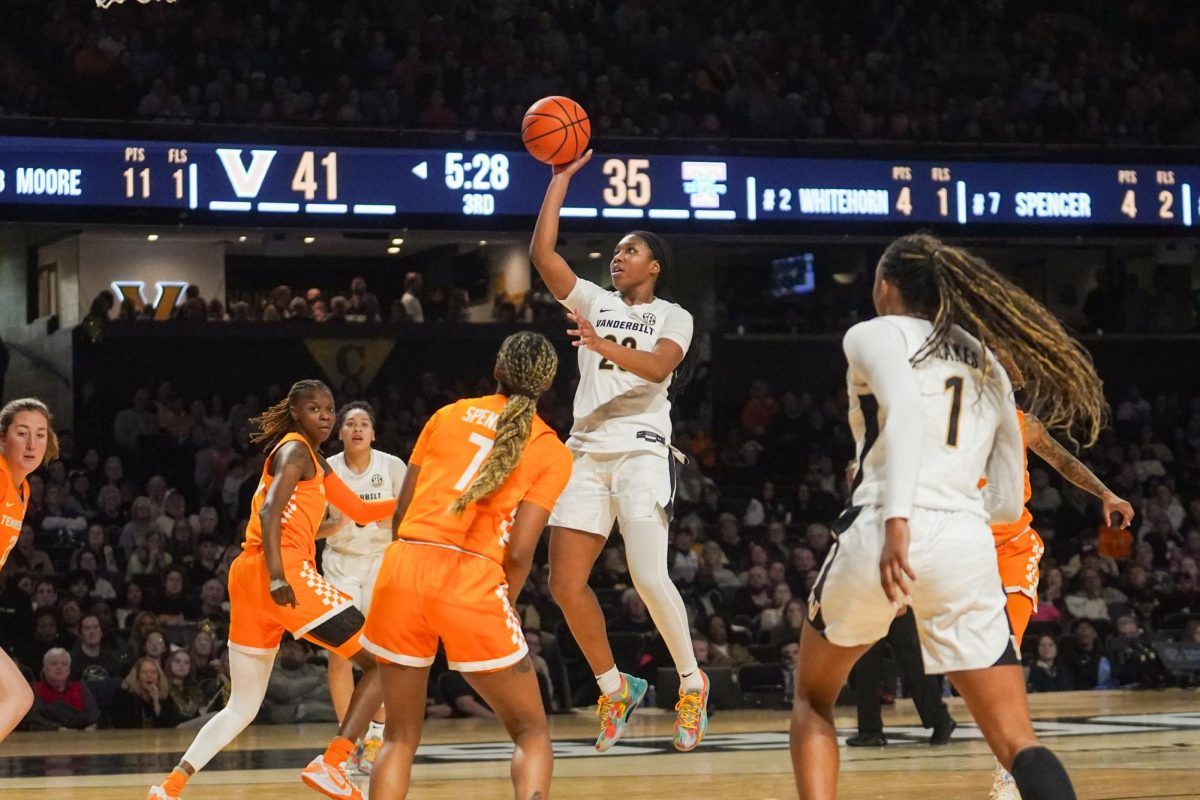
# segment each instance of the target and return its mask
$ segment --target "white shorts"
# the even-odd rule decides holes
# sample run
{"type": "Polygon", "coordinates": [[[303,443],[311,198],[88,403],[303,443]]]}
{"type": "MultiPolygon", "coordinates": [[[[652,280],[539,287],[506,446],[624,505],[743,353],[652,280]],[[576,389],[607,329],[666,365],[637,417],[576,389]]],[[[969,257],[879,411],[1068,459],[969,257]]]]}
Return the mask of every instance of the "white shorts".
{"type": "MultiPolygon", "coordinates": [[[[909,520],[911,536],[908,559],[918,579],[910,584],[913,607],[922,648],[925,670],[929,675],[986,668],[1002,663],[1016,663],[1011,631],[1005,610],[1006,597],[1001,584],[992,533],[984,520],[976,514],[916,508],[909,520]]],[[[861,508],[847,529],[839,534],[826,559],[810,597],[809,620],[833,645],[849,647],[871,644],[886,636],[896,612],[881,585],[879,563],[885,536],[881,507],[871,506],[861,508]]]]}
{"type": "Polygon", "coordinates": [[[327,546],[322,557],[322,573],[327,582],[342,592],[350,596],[355,604],[364,614],[368,612],[376,580],[382,561],[384,553],[361,556],[341,553],[327,546]]]}
{"type": "Polygon", "coordinates": [[[571,476],[549,519],[549,526],[569,528],[608,537],[615,521],[623,525],[629,522],[647,520],[670,520],[675,487],[675,462],[667,450],[662,452],[644,451],[608,454],[596,453],[575,453],[571,476]]]}

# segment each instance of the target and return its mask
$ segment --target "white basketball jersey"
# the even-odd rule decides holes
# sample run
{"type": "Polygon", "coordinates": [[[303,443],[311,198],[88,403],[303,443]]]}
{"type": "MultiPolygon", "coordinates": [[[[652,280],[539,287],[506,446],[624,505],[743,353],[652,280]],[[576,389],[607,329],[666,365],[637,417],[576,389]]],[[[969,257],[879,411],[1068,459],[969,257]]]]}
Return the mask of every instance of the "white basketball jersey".
{"type": "MultiPolygon", "coordinates": [[[[1015,428],[1015,407],[1009,378],[990,351],[985,351],[976,339],[956,326],[945,344],[911,369],[919,389],[920,413],[908,416],[923,418],[922,431],[892,431],[888,437],[889,413],[866,376],[868,370],[854,360],[869,360],[887,348],[889,362],[870,365],[881,384],[894,377],[883,370],[903,369],[907,366],[893,347],[896,330],[902,335],[908,359],[918,352],[932,331],[931,321],[905,316],[885,316],[857,325],[846,335],[846,351],[851,363],[848,373],[849,421],[860,458],[852,501],[853,506],[888,504],[889,469],[911,471],[917,474],[893,476],[892,493],[896,482],[915,480],[915,491],[899,492],[911,496],[911,505],[931,509],[975,512],[987,518],[993,509],[978,484],[989,469],[1009,484],[1020,470],[1008,462],[1021,458],[1019,437],[1014,445],[1009,427],[1015,428]],[[901,435],[915,453],[887,453],[887,441],[898,442],[901,435]],[[988,463],[995,448],[1005,464],[988,463]],[[985,358],[989,362],[987,378],[983,372],[985,358]],[[1007,436],[996,435],[1003,423],[1007,436]]],[[[908,386],[908,374],[900,374],[893,386],[908,386]]],[[[994,489],[1012,494],[1012,487],[1002,484],[994,489]]]]}
{"type": "MultiPolygon", "coordinates": [[[[671,377],[659,383],[653,383],[624,370],[589,349],[580,347],[578,351],[579,381],[574,401],[574,423],[566,446],[576,452],[609,453],[639,450],[664,450],[671,439],[670,402],[667,395],[671,377]]],[[[572,292],[560,302],[569,309],[579,311],[594,325],[598,335],[628,347],[650,351],[662,337],[674,341],[687,353],[693,333],[693,316],[677,304],[658,298],[649,303],[629,306],[616,291],[606,291],[597,284],[578,278],[572,292]]]]}
{"type": "MultiPolygon", "coordinates": [[[[345,462],[343,452],[328,458],[329,467],[363,500],[378,500],[398,496],[407,470],[405,463],[398,457],[372,449],[370,463],[363,473],[354,473],[345,462]]],[[[375,522],[363,527],[352,522],[326,540],[327,546],[344,555],[357,556],[367,556],[382,553],[392,541],[390,519],[375,522]]],[[[332,517],[339,517],[339,511],[330,505],[329,512],[332,517]]]]}

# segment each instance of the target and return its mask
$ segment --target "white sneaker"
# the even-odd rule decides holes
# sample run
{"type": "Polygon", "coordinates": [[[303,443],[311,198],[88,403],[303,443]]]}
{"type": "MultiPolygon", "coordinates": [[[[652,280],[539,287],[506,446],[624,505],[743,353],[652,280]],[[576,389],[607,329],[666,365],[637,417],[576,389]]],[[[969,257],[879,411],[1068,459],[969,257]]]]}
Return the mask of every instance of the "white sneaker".
{"type": "Polygon", "coordinates": [[[1013,777],[997,762],[995,769],[993,787],[988,800],[1022,800],[1013,777]]]}
{"type": "Polygon", "coordinates": [[[363,800],[362,794],[355,784],[350,780],[342,766],[331,766],[325,762],[323,755],[319,755],[301,772],[301,778],[306,785],[334,800],[363,800]]]}
{"type": "Polygon", "coordinates": [[[150,787],[147,800],[173,800],[159,784],[154,786],[150,787]]]}

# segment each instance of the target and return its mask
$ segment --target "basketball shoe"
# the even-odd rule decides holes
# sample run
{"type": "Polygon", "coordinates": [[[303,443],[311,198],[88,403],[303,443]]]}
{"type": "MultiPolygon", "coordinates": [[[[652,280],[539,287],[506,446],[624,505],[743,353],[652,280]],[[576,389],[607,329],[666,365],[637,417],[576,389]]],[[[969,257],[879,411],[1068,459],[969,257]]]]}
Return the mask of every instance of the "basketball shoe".
{"type": "Polygon", "coordinates": [[[596,714],[600,722],[600,731],[595,744],[595,749],[599,752],[606,752],[616,743],[623,733],[633,712],[642,701],[648,689],[648,681],[621,672],[622,686],[616,695],[601,694],[598,702],[596,714]]]}

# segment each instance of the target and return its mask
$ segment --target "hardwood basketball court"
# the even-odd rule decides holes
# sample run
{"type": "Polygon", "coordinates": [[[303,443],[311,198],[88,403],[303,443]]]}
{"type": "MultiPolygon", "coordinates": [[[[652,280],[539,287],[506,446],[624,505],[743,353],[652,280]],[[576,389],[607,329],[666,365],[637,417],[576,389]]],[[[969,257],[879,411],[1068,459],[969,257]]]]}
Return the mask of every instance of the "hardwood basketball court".
{"type": "MultiPolygon", "coordinates": [[[[638,711],[628,737],[604,757],[593,753],[594,717],[585,712],[552,718],[556,757],[552,796],[566,800],[601,798],[672,800],[796,798],[787,749],[787,713],[774,711],[728,711],[714,715],[704,744],[694,754],[675,754],[670,743],[672,716],[664,711],[638,711]]],[[[1066,762],[1082,800],[1177,800],[1200,797],[1200,691],[1173,690],[1153,692],[1116,691],[1036,695],[1031,700],[1039,732],[1066,762]]],[[[147,786],[169,769],[192,739],[193,730],[14,734],[0,749],[0,797],[93,800],[143,800],[147,786]]],[[[993,761],[960,700],[950,704],[960,726],[951,745],[931,749],[908,700],[884,714],[891,745],[878,749],[842,748],[843,768],[840,796],[846,800],[987,798],[993,761]]],[[[299,783],[298,770],[326,745],[333,725],[253,726],[189,785],[186,800],[303,800],[322,797],[299,783]]],[[[483,800],[511,797],[507,762],[510,748],[498,723],[474,720],[428,721],[410,796],[416,800],[483,800]]],[[[844,708],[837,719],[844,736],[853,732],[853,711],[844,708]]]]}

